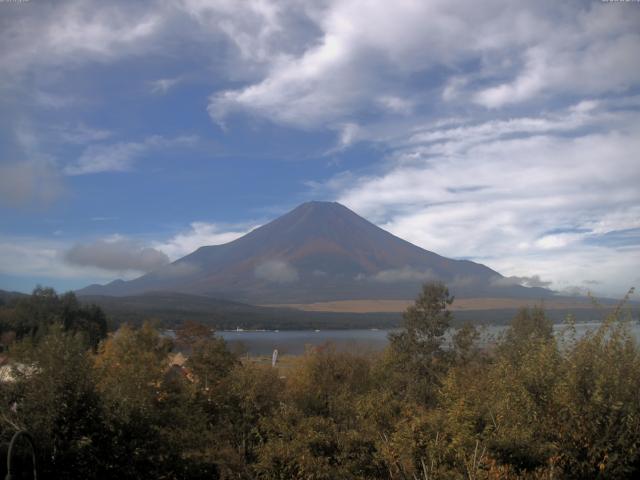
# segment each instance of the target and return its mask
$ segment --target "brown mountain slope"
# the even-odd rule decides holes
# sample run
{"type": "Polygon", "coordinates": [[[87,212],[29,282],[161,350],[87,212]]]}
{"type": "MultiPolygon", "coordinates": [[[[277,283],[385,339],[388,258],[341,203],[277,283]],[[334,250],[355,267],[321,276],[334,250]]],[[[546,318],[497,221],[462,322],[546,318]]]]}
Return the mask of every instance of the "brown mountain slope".
{"type": "Polygon", "coordinates": [[[152,291],[168,291],[210,296],[252,303],[305,303],[342,300],[375,299],[397,300],[414,298],[423,282],[436,279],[446,282],[456,296],[477,297],[543,298],[553,295],[549,290],[514,285],[500,286],[505,280],[498,272],[476,262],[449,259],[411,244],[374,225],[338,203],[309,202],[232,242],[222,245],[203,247],[159,270],[127,282],[119,281],[103,286],[90,286],[78,292],[82,295],[131,295],[152,291]]]}

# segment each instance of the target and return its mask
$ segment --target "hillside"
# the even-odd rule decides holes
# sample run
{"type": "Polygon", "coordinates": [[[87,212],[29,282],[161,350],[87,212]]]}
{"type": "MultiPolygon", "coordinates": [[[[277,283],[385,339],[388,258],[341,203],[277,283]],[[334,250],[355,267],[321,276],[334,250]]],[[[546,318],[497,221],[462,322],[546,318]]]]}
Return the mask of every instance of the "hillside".
{"type": "Polygon", "coordinates": [[[0,288],[0,305],[7,304],[8,304],[26,296],[26,294],[18,292],[2,290],[0,288]]]}

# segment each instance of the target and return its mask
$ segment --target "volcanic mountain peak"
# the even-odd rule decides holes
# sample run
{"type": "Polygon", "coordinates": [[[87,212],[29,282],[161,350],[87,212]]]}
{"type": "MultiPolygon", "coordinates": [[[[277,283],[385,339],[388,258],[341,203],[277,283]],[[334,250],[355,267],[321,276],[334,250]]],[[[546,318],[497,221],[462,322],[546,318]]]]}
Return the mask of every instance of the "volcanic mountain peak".
{"type": "Polygon", "coordinates": [[[306,202],[284,215],[227,244],[203,247],[161,269],[131,281],[84,289],[80,294],[128,295],[160,290],[212,296],[252,303],[301,303],[317,301],[376,298],[381,299],[412,299],[423,281],[438,279],[448,283],[457,295],[494,296],[541,296],[540,288],[534,292],[521,286],[497,287],[500,274],[483,265],[464,260],[452,260],[423,249],[397,237],[371,223],[338,202],[306,202]]]}
{"type": "MultiPolygon", "coordinates": [[[[352,242],[355,235],[371,234],[376,231],[388,234],[339,203],[331,202],[312,201],[300,205],[290,212],[255,230],[249,234],[246,238],[259,237],[263,240],[272,239],[280,243],[299,243],[306,240],[323,238],[334,240],[340,243],[347,241],[352,242]]],[[[359,238],[360,242],[366,241],[366,238],[359,238]]]]}

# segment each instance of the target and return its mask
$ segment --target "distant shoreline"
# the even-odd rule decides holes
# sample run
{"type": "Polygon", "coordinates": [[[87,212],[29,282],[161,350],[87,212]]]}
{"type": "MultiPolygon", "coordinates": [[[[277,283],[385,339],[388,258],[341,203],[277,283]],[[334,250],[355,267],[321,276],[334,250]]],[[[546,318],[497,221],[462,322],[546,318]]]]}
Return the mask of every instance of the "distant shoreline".
{"type": "MultiPolygon", "coordinates": [[[[263,304],[259,306],[273,308],[289,308],[297,310],[313,312],[354,313],[397,313],[402,312],[415,301],[410,299],[401,300],[360,299],[362,300],[346,300],[306,303],[272,304],[263,304]]],[[[532,299],[498,298],[461,298],[455,299],[450,309],[454,311],[466,311],[516,309],[538,305],[543,305],[544,310],[585,309],[594,308],[589,298],[579,299],[540,300],[532,299]]]]}

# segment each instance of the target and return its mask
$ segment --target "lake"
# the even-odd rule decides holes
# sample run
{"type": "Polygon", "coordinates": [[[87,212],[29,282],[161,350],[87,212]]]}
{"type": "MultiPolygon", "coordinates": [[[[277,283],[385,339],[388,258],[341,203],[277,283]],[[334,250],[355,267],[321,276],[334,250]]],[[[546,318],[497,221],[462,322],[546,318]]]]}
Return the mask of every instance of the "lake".
{"type": "MultiPolygon", "coordinates": [[[[240,349],[251,355],[269,355],[277,348],[280,354],[299,355],[305,352],[305,348],[317,346],[330,342],[339,350],[347,350],[355,352],[363,352],[378,351],[384,349],[388,343],[387,335],[391,330],[379,329],[353,329],[349,330],[295,330],[269,331],[219,331],[215,333],[225,339],[231,349],[240,349]]],[[[491,342],[507,328],[506,326],[489,326],[481,328],[481,343],[486,345],[491,342]]],[[[576,323],[576,332],[579,337],[588,331],[596,329],[600,323],[576,323]]],[[[636,338],[640,343],[640,325],[637,321],[630,326],[636,338]]],[[[557,336],[561,336],[567,327],[562,324],[558,324],[553,326],[557,336]]]]}

